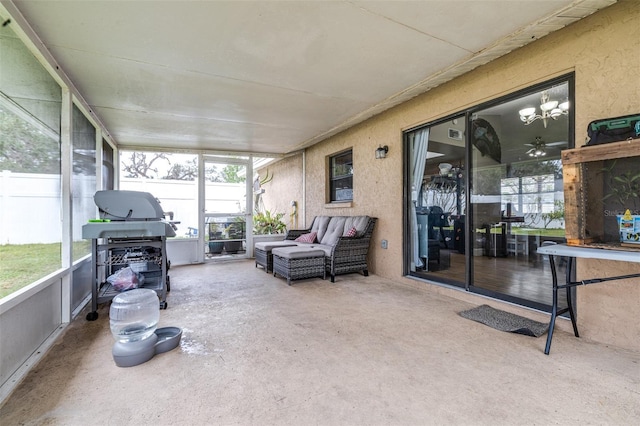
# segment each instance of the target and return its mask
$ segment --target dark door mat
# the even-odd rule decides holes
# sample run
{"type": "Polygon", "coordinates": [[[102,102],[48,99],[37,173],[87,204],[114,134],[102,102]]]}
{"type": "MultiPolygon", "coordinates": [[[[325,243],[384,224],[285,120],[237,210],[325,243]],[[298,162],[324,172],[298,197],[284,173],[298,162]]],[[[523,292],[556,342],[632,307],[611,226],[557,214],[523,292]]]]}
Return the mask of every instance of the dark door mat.
{"type": "Polygon", "coordinates": [[[459,313],[462,317],[479,322],[501,331],[516,333],[536,337],[538,337],[546,333],[548,329],[548,324],[539,322],[507,312],[501,310],[495,309],[488,305],[482,305],[469,310],[463,311],[459,313]]]}

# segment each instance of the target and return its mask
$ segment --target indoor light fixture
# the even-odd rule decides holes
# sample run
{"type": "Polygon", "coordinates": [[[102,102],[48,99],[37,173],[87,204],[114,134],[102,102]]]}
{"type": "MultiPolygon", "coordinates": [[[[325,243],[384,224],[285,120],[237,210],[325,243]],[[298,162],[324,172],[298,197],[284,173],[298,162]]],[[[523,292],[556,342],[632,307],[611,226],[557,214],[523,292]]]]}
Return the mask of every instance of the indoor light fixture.
{"type": "Polygon", "coordinates": [[[544,147],[540,147],[538,148],[534,148],[528,151],[528,155],[535,158],[536,158],[547,155],[545,150],[544,147]]]}
{"type": "Polygon", "coordinates": [[[541,114],[537,114],[535,107],[524,108],[519,111],[520,118],[524,123],[525,125],[529,125],[536,120],[541,119],[545,128],[547,127],[547,120],[550,119],[556,120],[559,116],[568,114],[569,106],[569,102],[567,101],[559,104],[558,101],[550,101],[547,91],[543,91],[541,95],[541,104],[540,106],[541,114]]]}
{"type": "Polygon", "coordinates": [[[527,151],[527,153],[530,157],[538,158],[546,155],[546,145],[545,143],[540,137],[536,137],[536,141],[533,144],[533,148],[527,151]]]}
{"type": "Polygon", "coordinates": [[[388,152],[389,149],[387,145],[383,146],[380,145],[379,148],[376,149],[375,156],[376,159],[385,159],[388,152]]]}

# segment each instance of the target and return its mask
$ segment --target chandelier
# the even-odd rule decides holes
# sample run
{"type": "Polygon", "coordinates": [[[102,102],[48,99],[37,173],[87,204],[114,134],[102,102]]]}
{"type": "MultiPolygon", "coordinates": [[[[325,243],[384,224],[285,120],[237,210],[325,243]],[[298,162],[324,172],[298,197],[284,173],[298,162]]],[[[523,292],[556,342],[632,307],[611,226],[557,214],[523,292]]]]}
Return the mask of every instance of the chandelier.
{"type": "Polygon", "coordinates": [[[519,112],[520,118],[526,126],[537,120],[541,119],[545,128],[547,127],[547,120],[550,119],[556,120],[559,116],[568,114],[569,106],[569,102],[567,101],[559,104],[558,101],[551,101],[547,92],[543,91],[541,95],[541,104],[540,106],[541,114],[537,114],[535,106],[522,109],[519,112]]]}

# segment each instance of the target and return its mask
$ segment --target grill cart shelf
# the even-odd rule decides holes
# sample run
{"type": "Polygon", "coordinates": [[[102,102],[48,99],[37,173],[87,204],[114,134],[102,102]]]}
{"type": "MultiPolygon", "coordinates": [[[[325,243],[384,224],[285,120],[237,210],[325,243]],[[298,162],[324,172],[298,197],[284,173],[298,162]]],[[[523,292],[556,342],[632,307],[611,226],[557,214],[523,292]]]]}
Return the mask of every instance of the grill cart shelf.
{"type": "MultiPolygon", "coordinates": [[[[166,301],[167,292],[170,291],[170,279],[167,273],[168,267],[166,256],[166,237],[147,237],[130,239],[116,238],[92,239],[92,309],[85,319],[92,321],[98,318],[97,309],[98,304],[109,302],[120,292],[106,281],[102,281],[101,277],[107,277],[125,267],[135,265],[142,265],[140,272],[144,277],[144,282],[140,287],[154,290],[159,296],[160,309],[166,309],[168,305],[166,301]]],[[[131,267],[135,270],[139,268],[131,267]]]]}

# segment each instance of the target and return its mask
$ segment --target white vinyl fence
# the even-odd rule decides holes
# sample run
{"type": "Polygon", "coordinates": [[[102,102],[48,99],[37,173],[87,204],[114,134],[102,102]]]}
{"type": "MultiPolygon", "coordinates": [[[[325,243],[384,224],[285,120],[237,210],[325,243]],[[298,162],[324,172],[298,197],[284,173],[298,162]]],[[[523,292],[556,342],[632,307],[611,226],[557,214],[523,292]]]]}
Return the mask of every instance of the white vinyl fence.
{"type": "MultiPolygon", "coordinates": [[[[61,210],[61,186],[60,175],[13,173],[9,171],[3,171],[0,177],[0,244],[39,244],[60,242],[61,238],[62,221],[61,210]]],[[[127,178],[120,181],[120,189],[149,192],[161,200],[161,206],[165,212],[173,211],[175,220],[179,222],[177,234],[181,236],[188,235],[190,227],[198,230],[197,197],[197,182],[183,181],[127,178]]],[[[215,183],[207,183],[205,191],[207,195],[206,204],[206,213],[227,213],[244,211],[245,202],[245,184],[215,183]]],[[[73,211],[84,213],[84,217],[97,217],[97,209],[93,200],[95,181],[94,177],[74,177],[76,189],[82,188],[78,193],[89,194],[86,198],[74,199],[73,211]]],[[[73,234],[75,240],[81,240],[83,222],[74,223],[73,234]]]]}
{"type": "Polygon", "coordinates": [[[0,182],[0,241],[1,245],[10,244],[51,243],[61,242],[61,184],[59,175],[14,173],[4,170],[0,182]]]}
{"type": "MultiPolygon", "coordinates": [[[[190,228],[199,229],[198,220],[197,185],[195,181],[185,181],[156,179],[122,178],[120,182],[120,189],[149,192],[161,201],[161,206],[164,212],[173,212],[175,221],[179,221],[177,233],[178,237],[187,235],[190,228]]],[[[242,213],[246,204],[245,195],[246,188],[245,183],[218,183],[206,182],[205,187],[205,213],[242,213]]]]}

